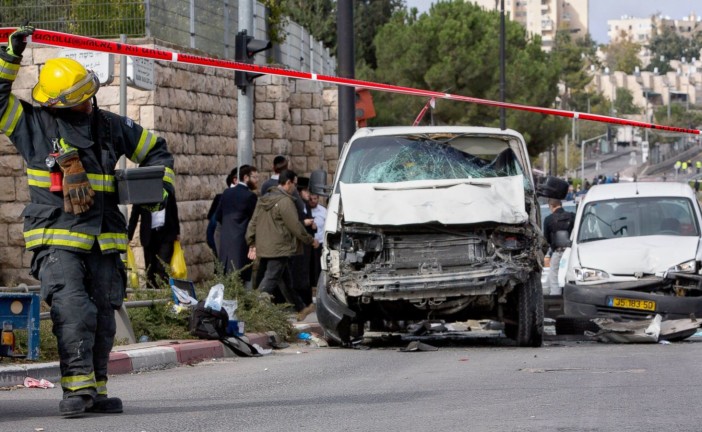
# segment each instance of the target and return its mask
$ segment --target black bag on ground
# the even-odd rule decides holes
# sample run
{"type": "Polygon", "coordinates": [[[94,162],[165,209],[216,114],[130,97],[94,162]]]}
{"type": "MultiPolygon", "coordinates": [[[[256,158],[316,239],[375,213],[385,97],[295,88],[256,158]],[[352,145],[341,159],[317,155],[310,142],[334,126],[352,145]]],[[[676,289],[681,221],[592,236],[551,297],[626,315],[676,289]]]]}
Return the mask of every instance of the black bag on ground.
{"type": "Polygon", "coordinates": [[[221,339],[226,337],[226,330],[229,319],[228,314],[223,307],[219,312],[205,306],[205,301],[203,300],[197,303],[196,307],[192,310],[189,325],[189,330],[192,335],[202,339],[221,339]]]}

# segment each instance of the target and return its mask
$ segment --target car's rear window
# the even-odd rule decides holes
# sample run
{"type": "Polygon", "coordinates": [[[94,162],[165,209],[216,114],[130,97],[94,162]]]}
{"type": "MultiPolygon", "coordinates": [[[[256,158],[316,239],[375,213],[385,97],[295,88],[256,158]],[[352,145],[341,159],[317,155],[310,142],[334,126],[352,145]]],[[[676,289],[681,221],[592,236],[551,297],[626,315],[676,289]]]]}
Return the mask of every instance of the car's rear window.
{"type": "Polygon", "coordinates": [[[632,237],[658,235],[683,236],[699,236],[699,230],[692,203],[689,199],[680,197],[650,197],[646,198],[631,198],[600,201],[587,203],[583,209],[578,232],[578,243],[621,237],[632,237]]]}

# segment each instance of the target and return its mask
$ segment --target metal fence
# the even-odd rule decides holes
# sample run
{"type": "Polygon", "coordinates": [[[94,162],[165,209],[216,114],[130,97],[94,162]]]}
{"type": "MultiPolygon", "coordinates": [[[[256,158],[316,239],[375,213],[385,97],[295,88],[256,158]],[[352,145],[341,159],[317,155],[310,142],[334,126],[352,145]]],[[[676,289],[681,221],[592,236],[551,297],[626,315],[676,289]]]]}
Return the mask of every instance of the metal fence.
{"type": "MultiPolygon", "coordinates": [[[[108,1],[48,0],[1,0],[0,5],[0,25],[5,26],[17,26],[28,20],[38,28],[92,37],[117,39],[122,34],[132,37],[151,37],[185,47],[189,47],[220,58],[233,59],[235,38],[238,31],[238,0],[117,0],[108,1]]],[[[333,75],[336,71],[336,62],[321,42],[314,40],[307,30],[293,22],[288,22],[285,29],[286,39],[280,46],[280,58],[276,58],[275,62],[292,69],[321,74],[333,75]]],[[[254,1],[254,29],[248,33],[258,39],[266,39],[265,5],[254,1]]],[[[266,56],[271,56],[270,51],[259,55],[256,61],[261,64],[266,62],[266,56]]]]}

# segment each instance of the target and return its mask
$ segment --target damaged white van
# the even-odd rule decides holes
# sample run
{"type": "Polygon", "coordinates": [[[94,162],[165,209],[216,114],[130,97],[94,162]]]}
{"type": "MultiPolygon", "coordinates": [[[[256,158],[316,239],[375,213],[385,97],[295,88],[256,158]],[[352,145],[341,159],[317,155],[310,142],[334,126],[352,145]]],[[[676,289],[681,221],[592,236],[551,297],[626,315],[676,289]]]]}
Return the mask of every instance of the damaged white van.
{"type": "MultiPolygon", "coordinates": [[[[471,319],[492,319],[504,322],[506,334],[522,346],[541,346],[543,330],[543,302],[540,279],[544,248],[536,190],[524,139],[516,131],[474,127],[422,127],[360,128],[343,148],[329,198],[322,256],[322,270],[317,291],[317,316],[329,339],[341,344],[347,344],[361,337],[366,327],[375,330],[397,329],[401,324],[430,319],[460,320],[471,319]]],[[[565,182],[550,178],[542,195],[561,199],[568,189],[565,182]]],[[[321,192],[326,173],[313,172],[311,182],[312,192],[321,192]]]]}

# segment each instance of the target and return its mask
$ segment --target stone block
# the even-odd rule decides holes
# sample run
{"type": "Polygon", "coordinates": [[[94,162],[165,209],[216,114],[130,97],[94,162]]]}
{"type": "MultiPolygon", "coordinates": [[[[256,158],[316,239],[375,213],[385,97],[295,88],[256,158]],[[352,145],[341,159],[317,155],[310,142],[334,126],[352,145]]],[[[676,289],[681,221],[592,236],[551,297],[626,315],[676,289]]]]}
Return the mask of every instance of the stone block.
{"type": "Polygon", "coordinates": [[[294,108],[290,110],[290,123],[293,125],[298,125],[302,124],[302,110],[298,108],[294,108]]]}
{"type": "Polygon", "coordinates": [[[295,140],[300,141],[306,141],[310,139],[310,126],[306,125],[293,125],[290,132],[289,139],[293,141],[295,140]]]}
{"type": "Polygon", "coordinates": [[[294,92],[296,93],[291,93],[290,97],[290,101],[289,103],[291,108],[312,108],[312,95],[308,93],[298,93],[294,92]]]}
{"type": "Polygon", "coordinates": [[[0,223],[12,223],[21,222],[22,218],[20,216],[25,206],[24,204],[15,202],[10,202],[6,203],[0,203],[0,223]]]}
{"type": "Polygon", "coordinates": [[[324,130],[322,125],[314,125],[310,126],[310,140],[313,141],[322,142],[324,137],[324,130]]]}
{"type": "Polygon", "coordinates": [[[307,157],[303,156],[293,156],[292,155],[291,160],[292,169],[299,174],[303,173],[308,172],[307,163],[307,157]]]}
{"type": "Polygon", "coordinates": [[[271,119],[275,118],[275,107],[273,103],[267,102],[263,102],[255,104],[254,115],[256,119],[271,119]]]}
{"type": "Polygon", "coordinates": [[[0,224],[0,247],[9,245],[8,228],[8,226],[4,224],[0,224]]]}
{"type": "Polygon", "coordinates": [[[254,148],[253,150],[255,154],[266,153],[266,154],[271,153],[272,147],[272,140],[270,139],[256,139],[253,144],[254,148]]]}
{"type": "Polygon", "coordinates": [[[284,130],[283,123],[277,120],[262,120],[264,119],[255,121],[255,138],[266,138],[279,139],[284,137],[284,130]]]}
{"type": "Polygon", "coordinates": [[[8,225],[8,245],[13,246],[17,246],[24,247],[25,245],[23,233],[23,223],[14,223],[8,225]]]}
{"type": "Polygon", "coordinates": [[[289,155],[291,150],[291,142],[286,139],[273,139],[272,153],[275,155],[289,155]]]}
{"type": "Polygon", "coordinates": [[[4,267],[18,269],[22,268],[22,255],[19,251],[17,247],[9,246],[4,247],[0,247],[0,267],[4,267]]]}
{"type": "Polygon", "coordinates": [[[321,157],[317,156],[309,156],[307,159],[307,167],[310,172],[319,169],[323,169],[323,162],[321,157]]]}
{"type": "Polygon", "coordinates": [[[17,202],[29,202],[30,200],[29,190],[26,176],[22,176],[18,177],[15,177],[15,194],[17,202]]]}
{"type": "Polygon", "coordinates": [[[304,147],[303,154],[306,156],[321,156],[323,153],[323,146],[321,141],[304,141],[304,147]]]}
{"type": "Polygon", "coordinates": [[[325,134],[338,134],[338,122],[335,118],[334,120],[325,120],[323,123],[325,134]]]}
{"type": "Polygon", "coordinates": [[[15,182],[14,177],[8,177],[0,177],[0,201],[14,201],[16,197],[15,190],[15,182]]]}
{"type": "Polygon", "coordinates": [[[274,114],[275,118],[281,121],[288,122],[290,119],[290,105],[285,102],[275,102],[275,112],[274,114]]]}
{"type": "Polygon", "coordinates": [[[294,156],[298,156],[303,155],[304,151],[304,142],[298,141],[291,141],[291,148],[290,155],[294,156]]]}
{"type": "Polygon", "coordinates": [[[283,87],[278,85],[272,85],[266,87],[266,101],[278,101],[282,99],[283,87]]]}

